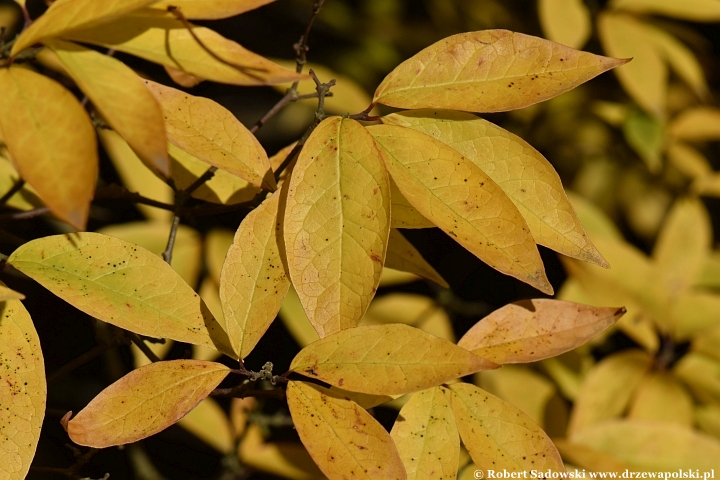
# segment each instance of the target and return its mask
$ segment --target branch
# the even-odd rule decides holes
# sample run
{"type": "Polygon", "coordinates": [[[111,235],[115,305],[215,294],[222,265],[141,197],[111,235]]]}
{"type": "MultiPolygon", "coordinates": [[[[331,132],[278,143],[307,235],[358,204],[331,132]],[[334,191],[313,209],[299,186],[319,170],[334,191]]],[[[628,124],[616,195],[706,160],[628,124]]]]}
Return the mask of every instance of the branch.
{"type": "Polygon", "coordinates": [[[131,342],[137,346],[145,355],[153,363],[161,361],[161,360],[147,345],[142,338],[140,338],[137,334],[130,332],[125,333],[129,338],[131,342]]]}
{"type": "Polygon", "coordinates": [[[177,233],[180,223],[180,215],[175,212],[173,219],[167,245],[165,250],[162,255],[162,259],[169,264],[171,263],[172,255],[177,233]]]}
{"type": "Polygon", "coordinates": [[[5,214],[0,215],[0,221],[10,221],[28,219],[34,218],[45,214],[50,212],[50,207],[41,207],[36,209],[28,211],[5,214]]]}
{"type": "Polygon", "coordinates": [[[4,204],[16,193],[21,190],[25,183],[25,181],[20,177],[13,185],[0,199],[0,204],[4,204]]]}
{"type": "Polygon", "coordinates": [[[161,209],[171,211],[175,211],[176,207],[173,205],[154,200],[143,196],[138,193],[129,191],[128,189],[123,186],[112,184],[96,192],[94,200],[128,200],[134,203],[148,205],[161,209]]]}

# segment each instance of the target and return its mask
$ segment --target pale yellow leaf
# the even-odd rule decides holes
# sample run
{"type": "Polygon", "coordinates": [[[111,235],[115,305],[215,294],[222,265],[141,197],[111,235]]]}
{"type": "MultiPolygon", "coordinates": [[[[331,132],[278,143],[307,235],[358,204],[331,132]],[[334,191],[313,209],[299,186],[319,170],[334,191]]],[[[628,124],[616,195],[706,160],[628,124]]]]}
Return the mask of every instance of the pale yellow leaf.
{"type": "Polygon", "coordinates": [[[573,401],[576,399],[582,387],[582,377],[579,373],[574,371],[567,365],[557,358],[549,358],[542,361],[541,365],[547,374],[557,385],[559,390],[566,399],[573,401]]]}
{"type": "Polygon", "coordinates": [[[233,398],[231,402],[229,416],[233,431],[233,435],[236,440],[242,437],[247,427],[249,436],[250,432],[249,431],[252,426],[248,425],[248,418],[250,413],[258,408],[258,401],[253,397],[248,397],[244,398],[233,398]]]}
{"type": "Polygon", "coordinates": [[[652,372],[645,377],[638,387],[629,409],[628,417],[633,419],[675,423],[689,427],[693,427],[693,400],[690,394],[682,384],[671,374],[663,372],[652,372]]]}
{"type": "Polygon", "coordinates": [[[416,327],[435,336],[455,343],[455,337],[450,319],[444,309],[429,297],[407,293],[393,293],[376,299],[371,304],[361,324],[370,325],[400,323],[416,327]]]}
{"type": "Polygon", "coordinates": [[[396,448],[388,432],[368,413],[358,405],[319,386],[303,382],[290,381],[288,385],[287,392],[288,405],[296,429],[303,443],[318,466],[330,480],[341,479],[406,479],[406,473],[396,448]]]}
{"type": "Polygon", "coordinates": [[[540,22],[546,37],[550,40],[574,48],[581,48],[589,38],[592,28],[589,10],[582,0],[538,0],[538,11],[540,22]]]}
{"type": "Polygon", "coordinates": [[[396,229],[392,228],[389,233],[388,246],[385,262],[385,267],[407,272],[410,272],[422,277],[433,281],[439,285],[446,288],[450,288],[449,284],[445,281],[435,269],[425,260],[417,249],[396,229]]]}
{"type": "Polygon", "coordinates": [[[201,97],[196,97],[175,89],[144,79],[145,84],[161,105],[169,141],[182,150],[211,165],[240,177],[254,185],[269,190],[274,190],[276,186],[267,156],[263,148],[253,134],[238,121],[232,113],[214,101],[201,97]]]}
{"type": "Polygon", "coordinates": [[[234,448],[233,434],[229,420],[227,416],[219,405],[215,401],[210,398],[205,398],[193,409],[189,413],[179,420],[178,425],[185,429],[221,453],[227,454],[231,453],[234,448]]]}
{"type": "Polygon", "coordinates": [[[563,439],[554,439],[553,441],[564,459],[569,460],[583,468],[597,472],[616,472],[620,474],[624,473],[630,467],[613,456],[609,454],[598,451],[584,445],[573,443],[563,439]]]}
{"type": "Polygon", "coordinates": [[[194,360],[175,360],[153,363],[132,371],[102,391],[82,410],[68,422],[67,430],[71,440],[77,444],[99,448],[130,443],[146,438],[165,429],[179,420],[198,404],[202,400],[228,375],[229,368],[221,364],[194,360]]]}
{"type": "Polygon", "coordinates": [[[15,166],[24,179],[37,191],[39,196],[57,217],[79,230],[85,228],[98,174],[97,144],[94,129],[87,113],[74,96],[57,82],[21,66],[0,69],[0,130],[15,166]]]}
{"type": "Polygon", "coordinates": [[[467,113],[443,110],[417,110],[393,114],[383,117],[383,122],[412,128],[429,135],[455,149],[481,169],[508,195],[523,216],[536,242],[564,254],[604,266],[608,266],[586,234],[564,192],[560,178],[550,163],[536,150],[519,137],[483,119],[467,113]]]}
{"type": "Polygon", "coordinates": [[[621,415],[629,403],[639,383],[651,366],[651,359],[647,353],[639,350],[628,350],[606,357],[589,371],[575,402],[568,429],[570,435],[584,430],[591,426],[608,420],[621,415]]]}
{"type": "Polygon", "coordinates": [[[0,438],[0,480],[21,480],[25,478],[36,450],[45,413],[47,390],[43,357],[39,339],[29,313],[18,299],[0,302],[0,366],[0,380],[1,384],[0,391],[0,424],[2,431],[0,438]]]}
{"type": "Polygon", "coordinates": [[[291,284],[279,311],[279,315],[285,326],[298,344],[302,348],[312,343],[320,338],[317,332],[309,320],[305,312],[299,297],[296,291],[291,284]]]}
{"type": "Polygon", "coordinates": [[[152,8],[167,10],[168,6],[173,6],[179,8],[182,14],[188,19],[209,20],[220,19],[238,15],[275,1],[273,0],[168,0],[162,0],[153,4],[152,8]]]}
{"type": "Polygon", "coordinates": [[[612,239],[622,240],[623,237],[613,221],[596,205],[589,200],[573,192],[568,191],[567,195],[577,215],[588,234],[593,238],[600,237],[606,237],[612,239]]]}
{"type": "Polygon", "coordinates": [[[348,400],[355,402],[363,408],[367,410],[394,400],[402,396],[403,395],[377,395],[353,392],[333,386],[331,386],[329,390],[334,393],[348,400]]]}
{"type": "Polygon", "coordinates": [[[284,196],[288,193],[284,187],[268,198],[242,221],[229,248],[220,277],[220,297],[223,308],[224,325],[234,349],[242,359],[250,353],[277,315],[290,284],[283,264],[281,223],[284,215],[284,196]]]}
{"type": "Polygon", "coordinates": [[[414,274],[393,269],[386,267],[384,267],[380,278],[379,287],[382,287],[400,285],[410,283],[421,280],[421,278],[414,274]]]}
{"type": "Polygon", "coordinates": [[[694,148],[680,141],[673,141],[668,145],[666,154],[669,161],[675,168],[688,177],[692,179],[701,179],[711,174],[712,168],[708,160],[704,155],[694,148]]]}
{"type": "Polygon", "coordinates": [[[720,439],[720,407],[716,404],[709,404],[707,405],[700,405],[695,407],[694,416],[695,421],[699,429],[713,436],[718,439],[720,439]]]}
{"type": "Polygon", "coordinates": [[[406,393],[429,388],[484,369],[497,368],[495,364],[458,347],[450,342],[409,326],[400,324],[364,326],[343,330],[314,342],[299,352],[291,363],[290,370],[344,389],[363,393],[388,395],[406,393]]]}
{"type": "Polygon", "coordinates": [[[390,125],[380,125],[368,127],[381,149],[383,158],[390,173],[403,194],[422,215],[430,219],[461,245],[495,269],[524,281],[546,293],[552,293],[552,288],[547,279],[536,245],[522,216],[508,196],[482,170],[456,150],[428,135],[406,127],[390,125]]]}
{"type": "Polygon", "coordinates": [[[720,327],[715,327],[694,338],[691,343],[692,351],[701,353],[711,357],[717,361],[720,361],[720,327]]]}
{"type": "Polygon", "coordinates": [[[476,466],[483,471],[507,469],[511,471],[533,470],[559,472],[565,471],[561,458],[556,448],[543,430],[526,415],[518,409],[498,398],[470,384],[460,383],[448,387],[452,393],[451,404],[461,438],[476,466]]]}
{"type": "Polygon", "coordinates": [[[670,332],[675,340],[682,342],[692,338],[704,336],[712,329],[720,324],[720,294],[699,290],[686,292],[677,296],[670,304],[669,312],[670,324],[670,332]]]}
{"type": "Polygon", "coordinates": [[[658,14],[676,18],[698,22],[715,22],[720,20],[720,3],[716,0],[613,0],[609,3],[612,8],[624,10],[632,12],[658,14]]]}
{"type": "Polygon", "coordinates": [[[691,352],[683,356],[673,368],[673,373],[685,383],[692,392],[694,396],[704,403],[716,403],[720,402],[720,362],[710,356],[697,352],[691,352]]]}
{"type": "Polygon", "coordinates": [[[93,0],[58,0],[52,3],[46,12],[29,25],[22,33],[13,46],[10,56],[14,56],[22,50],[46,39],[65,36],[69,31],[93,25],[101,24],[105,21],[144,7],[155,0],[107,0],[100,2],[93,0]]]}
{"type": "Polygon", "coordinates": [[[203,48],[193,37],[182,22],[169,13],[153,9],[144,9],[123,16],[98,26],[68,32],[64,37],[80,42],[94,44],[140,57],[150,61],[171,67],[201,78],[218,82],[237,85],[264,85],[300,80],[308,77],[283,68],[204,27],[193,26],[193,33],[216,55],[225,61],[220,61],[203,48]],[[225,62],[231,62],[234,66],[225,62]]]}
{"type": "Polygon", "coordinates": [[[117,238],[95,233],[80,233],[46,237],[26,243],[14,252],[7,261],[14,267],[35,280],[56,295],[91,316],[142,335],[175,340],[215,348],[236,358],[230,346],[227,336],[200,298],[162,258],[139,246],[117,238]]]}
{"type": "MultiPolygon", "coordinates": [[[[35,191],[29,184],[25,183],[22,188],[8,199],[5,203],[5,205],[24,211],[30,210],[43,206],[35,191]]],[[[9,158],[5,158],[3,150],[2,140],[0,137],[0,191],[3,195],[11,189],[21,177],[12,164],[9,158]]]]}
{"type": "Polygon", "coordinates": [[[638,420],[613,420],[591,426],[576,433],[569,438],[571,442],[580,444],[611,455],[630,466],[630,470],[651,471],[664,471],[668,472],[691,469],[701,472],[720,469],[720,442],[709,436],[687,427],[671,423],[654,422],[638,420]]]}
{"type": "Polygon", "coordinates": [[[548,299],[523,300],[507,305],[497,310],[476,323],[457,344],[478,355],[500,364],[509,363],[527,363],[558,355],[583,344],[612,325],[626,312],[624,308],[611,307],[599,308],[565,301],[548,299]]]}
{"type": "Polygon", "coordinates": [[[390,433],[407,472],[407,478],[413,480],[454,478],[458,470],[460,447],[460,439],[454,417],[447,397],[450,393],[440,386],[415,393],[400,411],[390,433]]]}
{"type": "Polygon", "coordinates": [[[678,139],[691,142],[714,141],[720,139],[720,109],[706,106],[701,106],[693,108],[687,109],[680,113],[670,124],[668,131],[669,134],[678,139]]]}
{"type": "Polygon", "coordinates": [[[638,105],[649,113],[661,118],[665,116],[667,82],[668,72],[662,53],[658,48],[649,32],[646,24],[628,15],[603,12],[598,16],[598,32],[604,49],[609,55],[634,58],[632,62],[626,66],[615,71],[622,86],[638,105]]]}
{"type": "Polygon", "coordinates": [[[216,228],[209,231],[205,238],[205,262],[209,278],[219,287],[222,269],[225,262],[228,251],[233,244],[234,233],[227,229],[216,228]]]}
{"type": "Polygon", "coordinates": [[[378,150],[371,135],[355,120],[332,117],[325,120],[313,131],[298,158],[290,179],[283,229],[290,277],[311,322],[321,337],[358,324],[376,291],[384,262],[390,225],[389,180],[378,150]]]}
{"type": "Polygon", "coordinates": [[[391,177],[390,181],[391,203],[391,226],[394,228],[404,228],[408,229],[429,228],[436,227],[431,221],[427,219],[411,205],[409,201],[405,198],[391,177]]]}
{"type": "Polygon", "coordinates": [[[11,300],[22,300],[26,297],[21,293],[15,291],[1,284],[0,285],[0,302],[11,300]]]}
{"type": "Polygon", "coordinates": [[[109,125],[123,137],[148,167],[168,177],[171,169],[166,146],[167,143],[162,111],[158,103],[146,89],[141,79],[126,65],[112,57],[73,43],[56,40],[47,43],[51,50],[42,50],[45,55],[55,55],[65,70],[102,115],[109,125]]]}
{"type": "Polygon", "coordinates": [[[519,109],[551,98],[572,89],[606,71],[629,61],[604,57],[580,51],[543,39],[505,30],[484,30],[450,36],[426,48],[394,69],[377,88],[373,101],[400,108],[442,108],[481,112],[495,112],[519,109]]]}

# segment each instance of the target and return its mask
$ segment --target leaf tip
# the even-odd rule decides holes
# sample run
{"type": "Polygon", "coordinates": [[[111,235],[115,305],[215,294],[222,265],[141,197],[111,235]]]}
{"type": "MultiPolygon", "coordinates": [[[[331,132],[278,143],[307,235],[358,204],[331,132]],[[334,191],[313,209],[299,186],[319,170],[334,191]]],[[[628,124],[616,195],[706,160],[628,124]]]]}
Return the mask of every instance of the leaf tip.
{"type": "Polygon", "coordinates": [[[67,433],[68,431],[68,424],[72,415],[73,411],[69,411],[60,419],[60,423],[63,428],[67,433]]]}
{"type": "Polygon", "coordinates": [[[618,318],[618,319],[626,313],[627,313],[627,311],[626,307],[622,306],[617,309],[616,310],[613,315],[614,316],[618,318]]]}

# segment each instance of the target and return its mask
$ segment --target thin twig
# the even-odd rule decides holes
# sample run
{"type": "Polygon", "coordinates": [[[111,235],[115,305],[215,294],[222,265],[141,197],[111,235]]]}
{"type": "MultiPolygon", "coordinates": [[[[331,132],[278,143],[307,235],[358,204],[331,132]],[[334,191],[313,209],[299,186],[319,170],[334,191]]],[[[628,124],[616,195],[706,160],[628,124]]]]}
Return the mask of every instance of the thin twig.
{"type": "Polygon", "coordinates": [[[25,183],[24,179],[19,178],[13,185],[0,199],[0,204],[4,204],[16,193],[22,189],[25,183]]]}
{"type": "Polygon", "coordinates": [[[169,211],[175,211],[176,207],[173,205],[157,201],[143,196],[138,193],[129,191],[123,186],[112,184],[96,192],[94,199],[97,200],[128,200],[134,203],[146,205],[169,211]]]}
{"type": "Polygon", "coordinates": [[[16,220],[29,219],[44,215],[50,212],[50,207],[40,207],[33,210],[28,211],[5,214],[0,215],[0,221],[4,221],[9,220],[11,221],[16,220]]]}
{"type": "Polygon", "coordinates": [[[137,334],[130,332],[125,333],[129,338],[131,342],[137,346],[145,355],[153,363],[161,361],[161,360],[147,345],[137,334]]]}
{"type": "Polygon", "coordinates": [[[166,248],[162,255],[162,259],[169,264],[171,263],[173,250],[177,234],[178,229],[180,224],[180,217],[177,213],[174,214],[171,228],[166,248]]]}
{"type": "Polygon", "coordinates": [[[213,166],[209,168],[189,186],[185,189],[183,191],[186,196],[190,196],[192,193],[212,178],[217,170],[217,167],[213,166]]]}

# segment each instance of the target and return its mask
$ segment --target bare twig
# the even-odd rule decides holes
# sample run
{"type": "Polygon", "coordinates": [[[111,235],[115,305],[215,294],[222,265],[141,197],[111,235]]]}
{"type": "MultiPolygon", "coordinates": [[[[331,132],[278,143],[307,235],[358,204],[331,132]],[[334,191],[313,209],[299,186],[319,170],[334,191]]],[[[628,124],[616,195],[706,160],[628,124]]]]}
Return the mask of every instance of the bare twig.
{"type": "Polygon", "coordinates": [[[127,190],[124,186],[120,186],[115,184],[110,185],[97,191],[94,198],[96,200],[128,200],[134,203],[148,205],[161,209],[171,211],[175,211],[176,207],[173,205],[157,201],[143,196],[138,193],[127,190]]]}
{"type": "Polygon", "coordinates": [[[25,181],[20,177],[13,185],[0,199],[0,204],[4,204],[16,193],[21,190],[25,183],[25,181]]]}
{"type": "Polygon", "coordinates": [[[50,207],[41,207],[33,210],[22,212],[18,212],[0,215],[0,221],[10,221],[28,219],[34,218],[46,214],[50,212],[50,207]]]}
{"type": "Polygon", "coordinates": [[[161,361],[161,360],[147,345],[142,338],[140,338],[137,334],[130,332],[126,332],[126,334],[132,343],[136,345],[145,355],[153,363],[161,361]]]}
{"type": "Polygon", "coordinates": [[[172,224],[166,248],[162,255],[164,261],[170,264],[171,262],[173,250],[177,234],[178,229],[180,224],[180,216],[176,213],[173,218],[172,224]]]}

